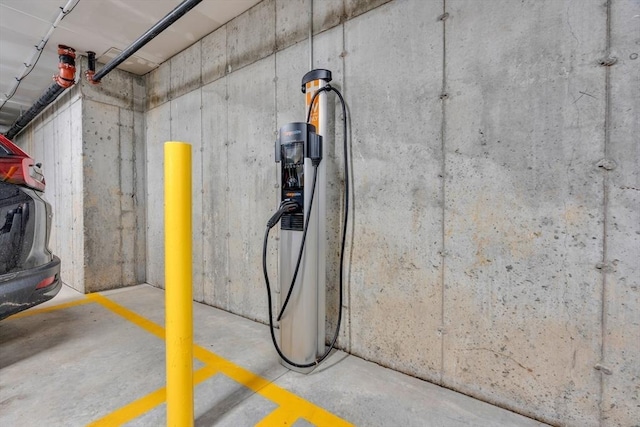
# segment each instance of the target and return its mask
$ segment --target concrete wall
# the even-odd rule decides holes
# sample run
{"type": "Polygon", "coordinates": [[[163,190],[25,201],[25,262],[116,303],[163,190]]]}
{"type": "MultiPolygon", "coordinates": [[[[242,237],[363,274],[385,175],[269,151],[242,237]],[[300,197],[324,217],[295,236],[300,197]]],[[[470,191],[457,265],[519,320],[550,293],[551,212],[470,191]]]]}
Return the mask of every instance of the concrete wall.
{"type": "MultiPolygon", "coordinates": [[[[352,196],[340,347],[362,357],[553,424],[573,426],[634,426],[640,419],[640,143],[640,3],[636,0],[513,1],[497,0],[317,0],[313,2],[313,67],[330,69],[349,106],[352,196]]],[[[63,260],[63,280],[78,290],[89,292],[146,281],[164,287],[163,182],[163,141],[181,140],[193,143],[194,299],[265,323],[268,318],[261,267],[261,248],[265,224],[277,204],[277,168],[273,161],[273,142],[279,126],[305,117],[299,79],[309,69],[308,14],[310,0],[265,0],[160,66],[143,80],[115,71],[96,88],[82,84],[65,95],[19,136],[19,143],[43,163],[54,213],[53,249],[63,260]]],[[[336,325],[339,225],[343,211],[342,116],[337,102],[331,115],[336,139],[327,143],[324,160],[332,178],[329,189],[328,335],[336,325]]],[[[272,232],[268,262],[274,283],[277,272],[277,236],[272,232]]]]}
{"type": "MultiPolygon", "coordinates": [[[[578,426],[634,426],[640,418],[638,401],[640,370],[640,304],[638,294],[640,248],[638,47],[640,4],[636,1],[512,1],[329,0],[314,2],[314,67],[332,69],[335,86],[343,91],[350,109],[353,197],[341,347],[360,356],[551,423],[578,426]]],[[[261,321],[266,322],[266,300],[261,270],[261,244],[266,220],[277,204],[277,181],[272,146],[276,130],[285,123],[303,119],[303,98],[299,91],[300,78],[309,69],[308,18],[309,0],[266,0],[176,56],[147,76],[146,154],[147,202],[147,276],[149,283],[163,287],[162,176],[162,143],[170,138],[192,142],[194,158],[194,299],[261,321]]],[[[338,240],[342,201],[342,119],[336,102],[335,139],[324,158],[335,177],[330,184],[332,248],[338,240]]],[[[336,312],[337,251],[330,251],[329,296],[330,315],[336,312]]],[[[276,278],[276,245],[273,235],[269,263],[276,278]]]]}
{"type": "Polygon", "coordinates": [[[85,234],[85,291],[91,292],[138,284],[145,281],[145,208],[146,202],[144,180],[145,161],[144,132],[144,101],[146,94],[144,79],[116,69],[104,78],[99,86],[93,86],[82,80],[83,105],[83,158],[85,234]]]}
{"type": "Polygon", "coordinates": [[[447,1],[444,86],[444,176],[444,291],[443,382],[467,393],[485,395],[498,404],[546,409],[545,419],[577,425],[597,425],[600,418],[601,373],[593,368],[601,361],[602,331],[602,274],[595,266],[602,261],[604,212],[603,173],[595,164],[603,157],[606,96],[605,68],[597,63],[606,53],[607,11],[600,2],[583,2],[579,5],[560,2],[503,3],[499,14],[491,14],[485,5],[475,2],[447,1]]]}
{"type": "MultiPolygon", "coordinates": [[[[82,80],[33,122],[18,138],[18,143],[42,163],[47,183],[46,196],[53,208],[53,226],[50,247],[62,260],[62,281],[79,291],[87,293],[141,283],[145,281],[144,176],[144,81],[125,72],[115,71],[105,78],[101,86],[95,88],[82,80]]],[[[79,68],[84,67],[86,60],[79,61],[79,68]]]]}
{"type": "Polygon", "coordinates": [[[75,87],[68,91],[35,120],[18,137],[15,142],[37,161],[41,163],[46,182],[45,198],[52,206],[53,219],[49,245],[51,250],[61,258],[61,275],[63,282],[79,291],[84,292],[84,225],[83,202],[82,153],[82,105],[80,89],[75,87]]]}

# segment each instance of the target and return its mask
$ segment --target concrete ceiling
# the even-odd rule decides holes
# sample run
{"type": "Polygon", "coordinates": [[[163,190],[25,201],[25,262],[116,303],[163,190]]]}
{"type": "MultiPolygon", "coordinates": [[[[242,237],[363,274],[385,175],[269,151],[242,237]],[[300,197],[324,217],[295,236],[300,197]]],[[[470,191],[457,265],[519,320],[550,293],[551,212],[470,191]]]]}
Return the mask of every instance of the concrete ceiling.
{"type": "MultiPolygon", "coordinates": [[[[112,59],[179,4],[182,0],[0,0],[0,105],[4,104],[0,110],[0,132],[5,132],[22,113],[28,109],[52,83],[52,76],[57,73],[58,58],[57,53],[57,44],[63,44],[74,48],[78,54],[94,51],[99,62],[105,63],[112,59]],[[52,32],[39,58],[37,47],[51,29],[64,7],[69,11],[52,32]],[[27,73],[12,96],[17,78],[27,73]]],[[[203,0],[202,2],[122,64],[118,68],[140,75],[146,74],[166,60],[253,6],[261,0],[203,0]]]]}

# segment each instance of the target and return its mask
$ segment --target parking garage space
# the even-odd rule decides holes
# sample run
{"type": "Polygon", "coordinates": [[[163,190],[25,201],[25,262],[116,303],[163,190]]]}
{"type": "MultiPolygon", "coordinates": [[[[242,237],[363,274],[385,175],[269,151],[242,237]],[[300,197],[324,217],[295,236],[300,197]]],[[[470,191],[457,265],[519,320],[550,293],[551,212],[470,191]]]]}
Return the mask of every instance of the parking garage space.
{"type": "Polygon", "coordinates": [[[480,0],[56,0],[40,1],[0,0],[0,299],[0,426],[175,425],[294,426],[509,426],[546,424],[571,427],[635,427],[640,419],[640,183],[639,2],[624,0],[540,1],[480,0]],[[172,421],[172,396],[183,396],[184,420],[172,421]],[[176,321],[193,325],[193,343],[174,333],[176,321]],[[167,367],[191,368],[176,388],[167,367]],[[177,364],[172,355],[189,353],[177,364]]]}
{"type": "MultiPolygon", "coordinates": [[[[84,296],[67,288],[51,302],[10,318],[0,324],[1,396],[0,425],[47,426],[154,426],[166,424],[165,391],[164,292],[146,284],[135,287],[84,296]]],[[[396,372],[339,351],[311,374],[305,375],[289,371],[280,364],[272,350],[266,326],[202,304],[194,304],[194,390],[195,426],[266,426],[287,425],[346,426],[350,425],[375,426],[401,425],[414,426],[537,426],[541,423],[460,394],[396,372]]]]}

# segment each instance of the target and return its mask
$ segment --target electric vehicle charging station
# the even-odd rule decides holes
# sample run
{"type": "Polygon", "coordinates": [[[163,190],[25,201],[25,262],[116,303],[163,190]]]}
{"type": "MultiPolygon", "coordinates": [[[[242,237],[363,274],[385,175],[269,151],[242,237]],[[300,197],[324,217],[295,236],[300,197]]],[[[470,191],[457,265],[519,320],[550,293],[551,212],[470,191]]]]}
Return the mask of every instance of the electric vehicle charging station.
{"type": "MultiPolygon", "coordinates": [[[[290,359],[304,364],[312,362],[324,351],[325,297],[324,269],[319,268],[325,252],[320,246],[320,222],[326,222],[320,205],[320,194],[325,185],[318,172],[312,171],[316,166],[311,163],[317,162],[321,147],[322,139],[315,131],[315,127],[307,123],[290,123],[280,129],[277,144],[276,161],[281,164],[281,200],[289,200],[295,203],[295,208],[283,214],[280,223],[279,256],[280,310],[280,345],[283,352],[290,359]],[[299,264],[300,249],[304,243],[299,264]],[[289,301],[281,297],[289,295],[289,301]],[[312,161],[313,151],[317,154],[312,161]],[[316,187],[313,195],[312,186],[316,187]]],[[[291,369],[297,368],[282,360],[283,364],[291,369]]],[[[310,371],[312,367],[300,370],[310,371]]]]}
{"type": "Polygon", "coordinates": [[[280,202],[279,210],[268,220],[263,249],[263,269],[268,295],[270,329],[273,342],[282,364],[290,369],[305,373],[312,371],[318,364],[328,356],[338,337],[341,322],[342,300],[342,276],[348,207],[348,176],[346,140],[346,116],[345,121],[345,211],[340,262],[340,291],[337,327],[331,345],[325,350],[326,286],[326,180],[326,164],[323,160],[323,141],[327,136],[328,116],[328,92],[333,91],[338,95],[342,104],[343,115],[347,115],[345,103],[339,91],[329,85],[332,78],[329,70],[317,69],[309,72],[302,78],[302,91],[306,96],[307,121],[290,123],[280,128],[275,146],[275,161],[279,164],[280,202]],[[279,274],[280,296],[278,320],[280,328],[279,344],[274,332],[270,286],[266,264],[267,245],[269,230],[280,222],[279,245],[279,274]]]}

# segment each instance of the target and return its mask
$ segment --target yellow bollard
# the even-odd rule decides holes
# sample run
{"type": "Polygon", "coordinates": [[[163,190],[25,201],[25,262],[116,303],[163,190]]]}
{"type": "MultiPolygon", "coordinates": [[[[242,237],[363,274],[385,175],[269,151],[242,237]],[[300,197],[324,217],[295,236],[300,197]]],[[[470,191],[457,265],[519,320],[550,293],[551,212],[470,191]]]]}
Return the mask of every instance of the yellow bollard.
{"type": "Polygon", "coordinates": [[[193,356],[192,352],[193,342],[192,285],[192,218],[191,195],[191,144],[170,141],[165,143],[164,149],[165,209],[165,270],[166,354],[167,426],[184,427],[193,426],[194,421],[193,402],[193,356]]]}

